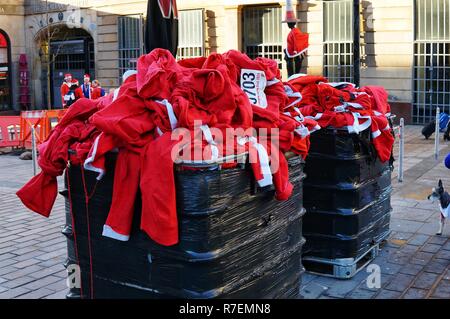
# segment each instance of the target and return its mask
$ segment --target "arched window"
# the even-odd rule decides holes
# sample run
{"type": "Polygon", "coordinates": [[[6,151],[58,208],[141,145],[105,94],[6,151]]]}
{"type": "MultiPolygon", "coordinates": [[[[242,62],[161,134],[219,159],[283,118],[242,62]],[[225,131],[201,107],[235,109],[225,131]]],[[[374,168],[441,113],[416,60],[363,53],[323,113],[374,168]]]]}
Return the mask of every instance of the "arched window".
{"type": "Polygon", "coordinates": [[[10,42],[9,38],[5,32],[0,29],[0,111],[12,110],[12,99],[11,76],[11,61],[10,42]]]}

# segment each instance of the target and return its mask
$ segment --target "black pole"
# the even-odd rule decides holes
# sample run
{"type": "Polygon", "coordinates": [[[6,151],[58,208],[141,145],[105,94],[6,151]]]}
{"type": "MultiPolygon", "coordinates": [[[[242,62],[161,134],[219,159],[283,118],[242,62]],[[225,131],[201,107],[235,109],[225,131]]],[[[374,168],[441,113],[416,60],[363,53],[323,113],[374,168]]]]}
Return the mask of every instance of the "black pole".
{"type": "Polygon", "coordinates": [[[178,13],[176,4],[176,0],[148,0],[147,15],[145,29],[145,44],[146,54],[157,48],[161,48],[169,50],[175,57],[177,53],[178,41],[178,13]]]}
{"type": "Polygon", "coordinates": [[[354,28],[353,53],[354,64],[353,65],[353,76],[355,85],[358,87],[360,86],[360,0],[353,0],[353,17],[354,28]]]}

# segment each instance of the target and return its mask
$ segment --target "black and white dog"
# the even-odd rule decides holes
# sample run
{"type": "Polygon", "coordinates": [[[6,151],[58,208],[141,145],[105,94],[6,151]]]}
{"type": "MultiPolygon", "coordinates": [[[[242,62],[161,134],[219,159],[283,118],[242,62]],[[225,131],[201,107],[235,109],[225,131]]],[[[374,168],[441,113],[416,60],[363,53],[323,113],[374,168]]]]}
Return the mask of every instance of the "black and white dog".
{"type": "Polygon", "coordinates": [[[438,231],[437,235],[442,235],[443,229],[445,224],[445,220],[449,217],[450,207],[450,194],[444,190],[442,180],[439,180],[437,188],[433,188],[433,193],[428,196],[428,200],[430,200],[434,202],[435,200],[439,200],[439,206],[441,214],[439,231],[438,231]]]}

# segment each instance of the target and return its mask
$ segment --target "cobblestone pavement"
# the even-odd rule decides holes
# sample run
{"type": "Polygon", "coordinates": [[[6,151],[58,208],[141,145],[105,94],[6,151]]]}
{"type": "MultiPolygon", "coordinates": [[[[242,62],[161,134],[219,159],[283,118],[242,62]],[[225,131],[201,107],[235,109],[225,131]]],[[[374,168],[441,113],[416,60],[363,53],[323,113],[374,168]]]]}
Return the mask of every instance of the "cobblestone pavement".
{"type": "MultiPolygon", "coordinates": [[[[304,275],[301,293],[304,298],[439,298],[450,298],[450,225],[445,230],[443,236],[435,236],[438,226],[439,214],[437,204],[428,202],[426,198],[440,177],[450,191],[450,173],[442,164],[442,159],[450,150],[450,145],[441,143],[441,157],[437,163],[433,156],[434,140],[425,141],[420,136],[420,127],[408,126],[405,133],[406,138],[405,181],[401,185],[397,181],[397,172],[393,174],[394,193],[392,199],[393,211],[391,227],[392,234],[380,255],[372,262],[380,266],[382,287],[378,289],[368,289],[366,281],[369,274],[363,270],[350,280],[340,280],[308,274],[304,275]]],[[[63,266],[66,256],[66,242],[60,232],[64,223],[64,201],[59,195],[50,220],[29,212],[22,206],[15,193],[32,175],[31,161],[20,161],[17,156],[3,155],[0,159],[0,299],[21,298],[46,298],[53,299],[64,298],[67,291],[65,281],[66,273],[63,266]]]]}

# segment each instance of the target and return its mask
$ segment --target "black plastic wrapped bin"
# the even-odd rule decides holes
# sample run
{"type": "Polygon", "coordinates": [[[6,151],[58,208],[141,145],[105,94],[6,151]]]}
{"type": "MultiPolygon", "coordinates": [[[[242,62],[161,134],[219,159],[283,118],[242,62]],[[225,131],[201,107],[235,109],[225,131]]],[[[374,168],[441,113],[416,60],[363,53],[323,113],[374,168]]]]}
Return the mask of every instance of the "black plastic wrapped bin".
{"type": "MultiPolygon", "coordinates": [[[[94,281],[94,298],[298,298],[302,271],[301,252],[305,241],[302,235],[302,219],[305,212],[302,206],[303,161],[297,157],[289,159],[291,181],[295,187],[293,196],[285,203],[274,200],[273,191],[263,192],[256,191],[253,175],[247,167],[221,170],[217,167],[195,171],[178,169],[176,173],[177,207],[179,215],[180,244],[172,247],[164,247],[155,243],[139,230],[141,205],[138,195],[132,235],[128,242],[121,242],[101,236],[111,203],[115,159],[112,154],[107,161],[108,173],[97,185],[89,206],[90,216],[92,264],[94,281]]],[[[69,169],[69,177],[73,212],[77,237],[78,257],[82,271],[83,297],[90,297],[90,262],[88,244],[86,213],[80,166],[69,169]]],[[[74,238],[68,226],[68,264],[77,263],[74,238]]],[[[96,181],[96,175],[85,171],[87,190],[92,190],[96,181]]],[[[69,297],[76,298],[81,291],[72,289],[69,297]]],[[[71,224],[70,210],[67,214],[67,225],[71,224]]]]}
{"type": "Polygon", "coordinates": [[[370,141],[370,130],[366,130],[358,134],[349,134],[346,129],[336,129],[328,128],[314,133],[311,137],[311,152],[306,161],[305,172],[307,177],[304,183],[304,205],[307,211],[304,220],[303,232],[306,239],[306,244],[303,252],[305,268],[310,271],[340,278],[351,278],[360,268],[362,258],[369,254],[373,257],[374,247],[380,244],[389,234],[391,207],[391,167],[389,163],[381,163],[370,141]]]}

